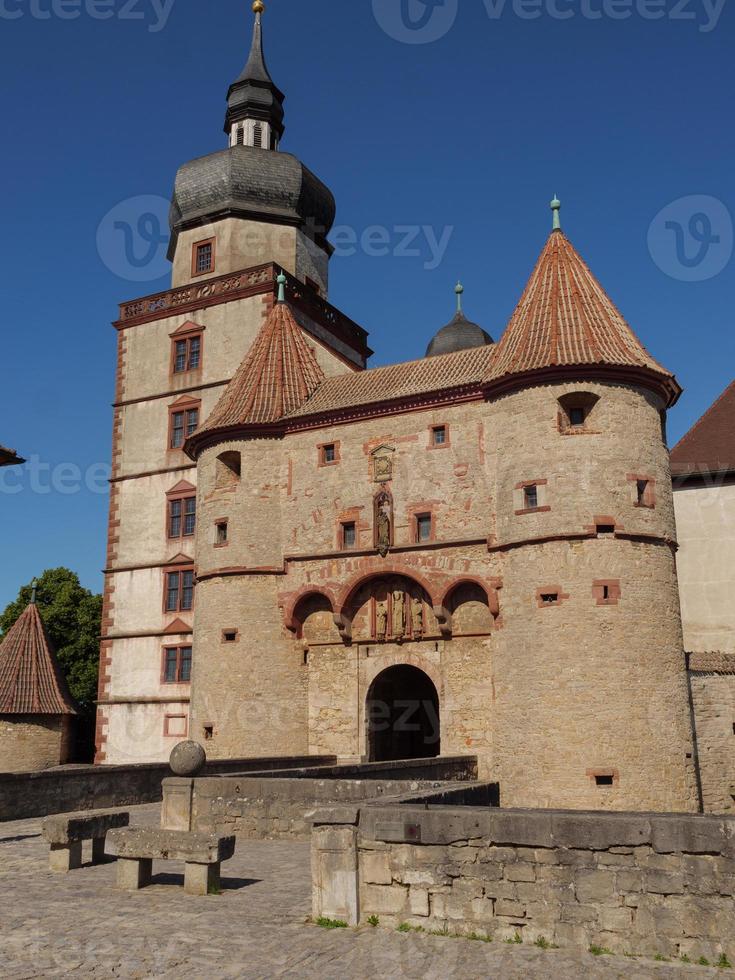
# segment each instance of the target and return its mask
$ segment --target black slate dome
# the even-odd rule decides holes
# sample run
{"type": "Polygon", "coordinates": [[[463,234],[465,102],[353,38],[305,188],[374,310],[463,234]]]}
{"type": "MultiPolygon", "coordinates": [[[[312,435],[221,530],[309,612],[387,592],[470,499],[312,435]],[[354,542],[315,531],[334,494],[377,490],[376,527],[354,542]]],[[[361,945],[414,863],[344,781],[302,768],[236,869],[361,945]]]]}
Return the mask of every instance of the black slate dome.
{"type": "Polygon", "coordinates": [[[335,220],[336,206],[332,193],[307,167],[291,154],[265,151],[257,147],[236,145],[183,164],[177,173],[169,220],[171,232],[169,258],[173,257],[179,232],[187,228],[209,223],[220,218],[231,216],[285,224],[303,228],[323,247],[328,247],[326,237],[335,220]]]}
{"type": "Polygon", "coordinates": [[[492,345],[494,342],[492,337],[476,323],[469,321],[460,309],[450,322],[436,333],[427,347],[426,357],[437,356],[467,349],[492,345]]]}

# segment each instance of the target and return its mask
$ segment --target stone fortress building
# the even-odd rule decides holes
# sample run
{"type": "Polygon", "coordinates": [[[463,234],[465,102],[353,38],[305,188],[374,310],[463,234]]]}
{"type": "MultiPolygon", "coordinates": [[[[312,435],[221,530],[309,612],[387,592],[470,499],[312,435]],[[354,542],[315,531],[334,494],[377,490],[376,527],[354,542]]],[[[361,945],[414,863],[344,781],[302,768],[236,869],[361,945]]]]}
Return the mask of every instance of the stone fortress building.
{"type": "Polygon", "coordinates": [[[256,0],[253,44],[246,67],[229,89],[225,127],[229,147],[185,165],[177,173],[171,212],[172,289],[122,305],[119,319],[112,483],[98,717],[97,760],[108,763],[160,760],[185,736],[203,742],[210,757],[316,753],[375,760],[445,754],[476,754],[482,776],[499,780],[503,805],[693,811],[701,804],[675,564],[676,537],[665,417],[681,390],[674,377],[646,351],[561,229],[558,200],[552,201],[553,227],[514,314],[498,343],[461,312],[430,341],[425,359],[367,370],[367,333],[327,301],[333,198],[326,186],[294,157],[281,151],[284,97],[268,74],[262,50],[262,2],[256,0]]]}

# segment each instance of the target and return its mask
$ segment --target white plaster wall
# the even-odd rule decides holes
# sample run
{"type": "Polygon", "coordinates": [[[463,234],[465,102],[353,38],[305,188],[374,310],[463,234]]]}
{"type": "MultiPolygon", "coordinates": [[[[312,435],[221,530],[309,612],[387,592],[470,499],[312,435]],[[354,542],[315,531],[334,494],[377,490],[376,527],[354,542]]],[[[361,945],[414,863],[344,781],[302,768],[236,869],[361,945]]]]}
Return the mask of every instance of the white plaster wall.
{"type": "Polygon", "coordinates": [[[735,653],[735,483],[721,486],[676,489],[674,503],[680,549],[677,556],[685,646],[689,652],[714,652],[735,653]]]}
{"type": "Polygon", "coordinates": [[[164,719],[166,714],[178,715],[183,714],[189,716],[189,705],[171,702],[164,704],[136,704],[110,705],[105,708],[105,714],[108,719],[105,763],[110,765],[155,762],[167,759],[173,747],[182,740],[182,736],[164,737],[164,719]]]}

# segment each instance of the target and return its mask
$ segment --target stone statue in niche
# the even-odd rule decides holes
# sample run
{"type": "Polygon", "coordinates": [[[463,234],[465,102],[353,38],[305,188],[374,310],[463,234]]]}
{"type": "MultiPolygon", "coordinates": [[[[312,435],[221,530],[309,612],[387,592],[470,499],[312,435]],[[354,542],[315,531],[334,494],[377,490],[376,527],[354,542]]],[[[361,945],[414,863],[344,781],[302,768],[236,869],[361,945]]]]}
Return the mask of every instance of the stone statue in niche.
{"type": "Polygon", "coordinates": [[[393,634],[396,639],[400,640],[404,637],[406,630],[405,601],[405,593],[401,590],[395,590],[393,594],[393,634]]]}
{"type": "Polygon", "coordinates": [[[383,602],[377,602],[375,616],[376,624],[376,639],[380,641],[385,641],[387,630],[387,622],[388,616],[387,603],[383,602]]]}
{"type": "Polygon", "coordinates": [[[423,636],[424,628],[424,604],[421,596],[413,596],[411,600],[411,616],[412,634],[414,639],[419,639],[423,636]]]}
{"type": "Polygon", "coordinates": [[[392,544],[392,500],[389,493],[383,491],[376,496],[374,505],[375,513],[375,545],[381,557],[386,556],[392,544]]]}

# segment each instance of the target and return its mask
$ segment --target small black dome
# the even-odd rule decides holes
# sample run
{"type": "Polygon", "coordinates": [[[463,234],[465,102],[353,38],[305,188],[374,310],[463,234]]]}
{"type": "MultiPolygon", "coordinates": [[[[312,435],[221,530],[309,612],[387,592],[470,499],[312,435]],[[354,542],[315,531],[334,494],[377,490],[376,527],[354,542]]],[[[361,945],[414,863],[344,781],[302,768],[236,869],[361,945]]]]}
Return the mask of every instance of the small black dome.
{"type": "Polygon", "coordinates": [[[477,324],[468,320],[460,310],[455,315],[451,322],[437,332],[427,347],[426,357],[437,356],[462,350],[491,345],[495,342],[491,336],[477,324]]]}

